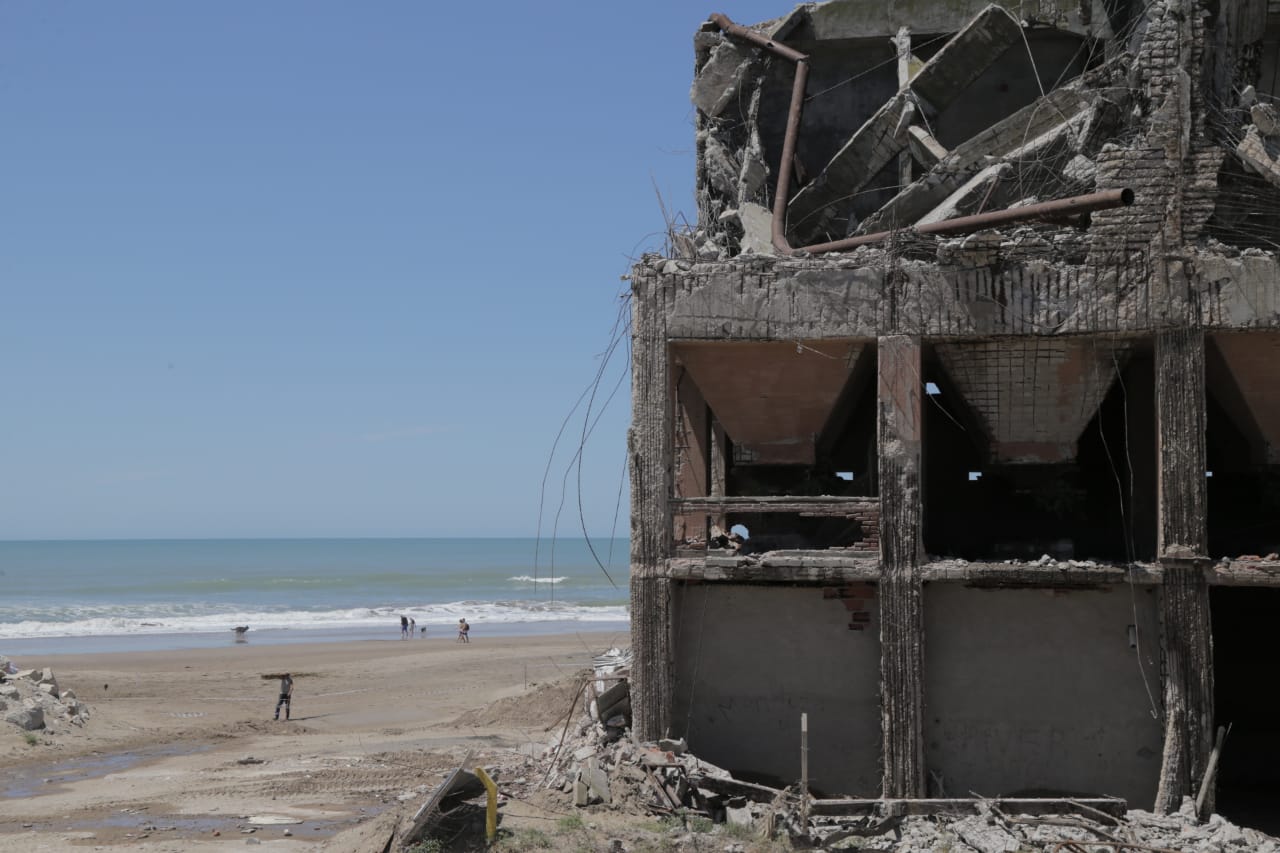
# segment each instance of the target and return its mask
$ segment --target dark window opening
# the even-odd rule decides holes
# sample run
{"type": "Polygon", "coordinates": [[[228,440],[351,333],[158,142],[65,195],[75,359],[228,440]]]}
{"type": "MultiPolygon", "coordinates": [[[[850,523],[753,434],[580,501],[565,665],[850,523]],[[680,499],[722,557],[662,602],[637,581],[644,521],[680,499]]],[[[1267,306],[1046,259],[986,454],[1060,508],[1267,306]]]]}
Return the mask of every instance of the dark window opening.
{"type": "Polygon", "coordinates": [[[1155,551],[1155,437],[1153,364],[1148,350],[1133,351],[1117,382],[1113,383],[1101,406],[1079,436],[1075,459],[1055,464],[1007,464],[990,458],[986,429],[940,367],[930,371],[937,379],[941,393],[924,400],[924,540],[928,553],[973,560],[1036,559],[1045,553],[1056,559],[1090,559],[1122,562],[1152,558],[1155,551]]]}
{"type": "Polygon", "coordinates": [[[1214,587],[1210,592],[1213,631],[1215,726],[1232,726],[1221,753],[1218,771],[1216,810],[1229,820],[1273,834],[1280,832],[1280,814],[1274,806],[1280,799],[1280,717],[1275,710],[1280,701],[1280,651],[1271,626],[1280,610],[1280,590],[1268,589],[1214,587]]]}
{"type": "Polygon", "coordinates": [[[1280,466],[1256,463],[1250,449],[1251,441],[1217,401],[1212,387],[1206,398],[1207,512],[1208,548],[1210,556],[1235,558],[1245,556],[1265,557],[1280,551],[1280,466]]]}

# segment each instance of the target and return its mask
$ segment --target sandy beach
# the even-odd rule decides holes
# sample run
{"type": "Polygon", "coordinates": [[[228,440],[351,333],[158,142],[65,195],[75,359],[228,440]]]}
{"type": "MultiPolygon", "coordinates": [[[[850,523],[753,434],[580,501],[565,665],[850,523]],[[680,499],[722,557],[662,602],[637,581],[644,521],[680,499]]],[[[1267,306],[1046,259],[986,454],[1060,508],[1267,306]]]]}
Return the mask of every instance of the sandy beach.
{"type": "Polygon", "coordinates": [[[488,750],[513,755],[526,744],[545,745],[548,728],[567,712],[573,675],[588,666],[593,655],[629,640],[623,633],[498,638],[476,636],[465,646],[447,638],[258,646],[249,643],[194,650],[35,656],[18,660],[20,667],[51,667],[62,690],[71,689],[91,710],[84,724],[28,735],[12,725],[0,726],[0,851],[109,849],[188,852],[252,843],[279,850],[334,849],[354,828],[388,811],[412,807],[472,750],[480,761],[488,750]],[[261,679],[261,674],[288,671],[295,677],[292,720],[273,722],[278,682],[261,679]]]}

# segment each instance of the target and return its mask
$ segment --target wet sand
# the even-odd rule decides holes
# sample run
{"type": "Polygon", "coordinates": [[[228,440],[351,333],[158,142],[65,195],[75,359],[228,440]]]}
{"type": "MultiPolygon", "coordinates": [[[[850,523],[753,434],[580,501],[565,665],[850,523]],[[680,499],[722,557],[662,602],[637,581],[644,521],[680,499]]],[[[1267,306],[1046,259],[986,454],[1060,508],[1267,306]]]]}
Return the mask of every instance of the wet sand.
{"type": "MultiPolygon", "coordinates": [[[[242,845],[250,835],[268,849],[319,850],[324,839],[373,815],[423,795],[470,750],[511,749],[547,742],[547,722],[561,712],[557,707],[535,708],[487,722],[469,711],[573,675],[609,646],[628,643],[625,633],[605,633],[499,638],[476,636],[466,646],[445,638],[258,646],[249,643],[209,649],[44,656],[19,660],[23,667],[52,667],[61,689],[70,689],[92,709],[86,724],[37,735],[33,746],[17,727],[0,723],[0,851],[110,849],[187,851],[242,845]],[[295,678],[292,720],[272,721],[279,683],[259,675],[287,671],[295,678]]],[[[561,695],[546,692],[545,705],[561,695]]]]}

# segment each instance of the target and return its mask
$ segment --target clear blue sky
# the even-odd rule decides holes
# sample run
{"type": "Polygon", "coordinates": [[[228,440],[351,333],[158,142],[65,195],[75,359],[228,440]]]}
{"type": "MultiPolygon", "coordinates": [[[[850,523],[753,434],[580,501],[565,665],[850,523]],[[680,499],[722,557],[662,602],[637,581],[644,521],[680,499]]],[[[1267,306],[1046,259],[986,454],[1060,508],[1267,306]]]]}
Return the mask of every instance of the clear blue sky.
{"type": "MultiPolygon", "coordinates": [[[[0,538],[532,535],[537,530],[541,480],[558,428],[598,369],[619,308],[629,257],[662,244],[655,181],[670,208],[694,216],[692,107],[688,103],[693,31],[714,10],[749,23],[789,11],[790,2],[490,3],[173,0],[0,1],[0,538]]],[[[582,499],[591,535],[609,534],[624,471],[629,399],[625,342],[606,369],[596,406],[623,379],[583,458],[582,499]]],[[[541,529],[549,534],[568,464],[583,430],[580,410],[553,462],[541,529]]],[[[578,531],[575,471],[559,526],[562,534],[578,531]]],[[[628,530],[625,487],[618,530],[628,530]]]]}

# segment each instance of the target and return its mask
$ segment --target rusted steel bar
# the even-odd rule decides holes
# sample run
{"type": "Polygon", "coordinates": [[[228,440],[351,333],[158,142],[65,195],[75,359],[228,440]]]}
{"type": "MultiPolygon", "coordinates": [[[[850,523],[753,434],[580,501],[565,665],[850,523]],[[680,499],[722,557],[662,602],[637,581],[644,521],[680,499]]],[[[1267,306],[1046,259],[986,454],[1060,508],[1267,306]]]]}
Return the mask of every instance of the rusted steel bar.
{"type": "MultiPolygon", "coordinates": [[[[801,247],[792,247],[786,237],[786,216],[793,163],[804,101],[808,70],[808,55],[733,22],[725,14],[715,13],[709,19],[729,35],[739,37],[797,64],[775,191],[772,219],[772,244],[783,255],[814,254],[842,251],[885,240],[896,232],[886,231],[801,247]]],[[[920,234],[956,234],[1007,224],[1040,220],[1053,220],[1133,204],[1134,194],[1130,188],[1124,188],[951,219],[914,228],[920,234]]]]}
{"type": "Polygon", "coordinates": [[[725,32],[751,42],[793,62],[807,62],[808,56],[790,47],[733,22],[726,15],[719,13],[713,13],[709,19],[725,32]]]}
{"type": "MultiPolygon", "coordinates": [[[[914,227],[915,232],[923,234],[959,234],[1007,224],[1040,220],[1059,220],[1063,218],[1133,204],[1134,194],[1130,188],[1123,188],[961,217],[914,227]]],[[[885,240],[895,231],[883,231],[836,241],[808,246],[793,251],[815,254],[834,251],[839,251],[885,240]]]]}

